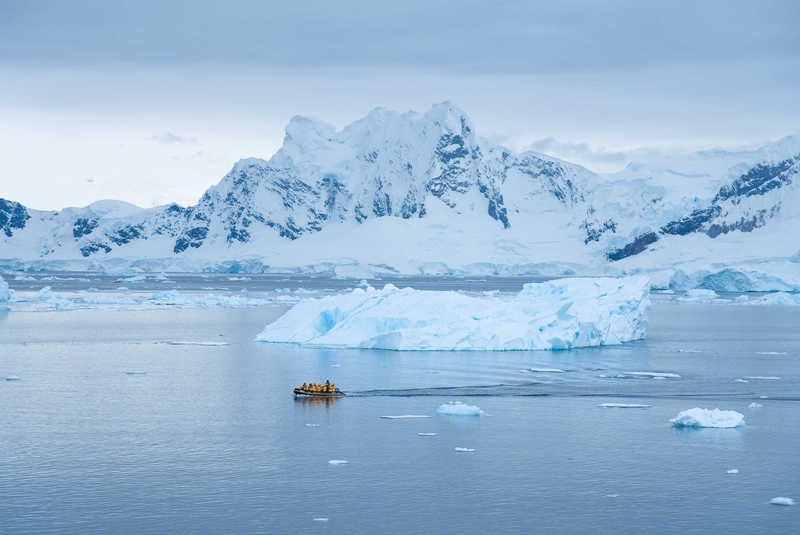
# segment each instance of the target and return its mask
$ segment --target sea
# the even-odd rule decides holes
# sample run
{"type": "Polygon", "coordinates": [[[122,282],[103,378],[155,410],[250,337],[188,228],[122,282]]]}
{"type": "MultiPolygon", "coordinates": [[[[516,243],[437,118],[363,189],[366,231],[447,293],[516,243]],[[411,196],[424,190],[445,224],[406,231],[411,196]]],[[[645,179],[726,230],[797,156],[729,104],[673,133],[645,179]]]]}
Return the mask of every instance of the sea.
{"type": "Polygon", "coordinates": [[[291,306],[277,296],[315,297],[343,292],[364,284],[495,294],[516,292],[533,279],[425,277],[362,281],[319,276],[168,274],[169,284],[152,276],[132,284],[110,274],[35,274],[27,280],[4,277],[16,292],[8,310],[0,313],[0,534],[346,534],[643,533],[800,534],[800,506],[775,506],[769,500],[786,496],[800,502],[800,307],[681,302],[676,295],[653,293],[647,339],[615,346],[567,351],[474,352],[410,352],[318,349],[254,342],[256,335],[291,306]],[[192,297],[213,293],[264,299],[264,307],[86,306],[64,311],[37,305],[37,294],[44,285],[76,302],[88,294],[141,298],[170,289],[192,297]],[[693,407],[738,411],[747,425],[733,429],[675,429],[669,420],[693,407]],[[333,382],[348,396],[332,400],[295,398],[291,390],[304,382],[333,382]],[[480,407],[481,416],[449,416],[436,410],[451,401],[480,407]],[[639,408],[602,407],[608,403],[646,405],[639,408]]]}

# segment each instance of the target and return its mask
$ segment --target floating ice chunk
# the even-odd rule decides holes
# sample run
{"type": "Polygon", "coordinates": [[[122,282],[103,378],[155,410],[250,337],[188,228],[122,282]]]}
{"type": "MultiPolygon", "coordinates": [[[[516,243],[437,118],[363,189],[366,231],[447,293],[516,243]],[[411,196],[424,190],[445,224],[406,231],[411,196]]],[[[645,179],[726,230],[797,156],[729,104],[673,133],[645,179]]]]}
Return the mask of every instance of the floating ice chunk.
{"type": "Polygon", "coordinates": [[[784,506],[790,506],[795,504],[794,500],[790,498],[786,497],[777,497],[770,500],[770,504],[784,506]]]}
{"type": "Polygon", "coordinates": [[[126,374],[129,375],[144,375],[148,372],[144,371],[137,371],[133,370],[135,371],[126,371],[126,374]]]}
{"type": "Polygon", "coordinates": [[[485,414],[478,406],[466,405],[460,402],[450,402],[450,403],[441,405],[437,410],[438,413],[448,415],[478,416],[485,414]]]}
{"type": "Polygon", "coordinates": [[[398,415],[396,416],[382,416],[379,418],[386,419],[403,419],[424,418],[429,418],[432,416],[424,415],[398,415]]]}
{"type": "Polygon", "coordinates": [[[251,279],[252,278],[242,276],[244,277],[228,277],[228,280],[231,281],[250,281],[251,279]]]}
{"type": "Polygon", "coordinates": [[[739,473],[738,469],[730,469],[732,470],[727,470],[727,473],[730,474],[737,474],[739,473]]]}
{"type": "Polygon", "coordinates": [[[746,425],[742,414],[735,411],[726,411],[717,409],[711,410],[696,407],[679,413],[677,417],[670,420],[674,427],[716,428],[734,428],[746,425]]]}
{"type": "Polygon", "coordinates": [[[686,301],[701,302],[712,301],[718,298],[718,294],[712,290],[696,289],[686,291],[682,297],[678,298],[679,301],[686,301]]]}
{"type": "Polygon", "coordinates": [[[6,381],[20,381],[21,379],[20,377],[15,375],[11,375],[6,377],[6,381]]]}
{"type": "Polygon", "coordinates": [[[739,383],[748,383],[749,381],[742,379],[739,378],[739,379],[734,380],[734,382],[739,383]]]}
{"type": "Polygon", "coordinates": [[[759,396],[760,399],[768,399],[768,396],[759,396]]]}
{"type": "Polygon", "coordinates": [[[439,433],[418,433],[418,436],[435,436],[439,433]]]}
{"type": "Polygon", "coordinates": [[[320,424],[306,423],[305,426],[308,427],[320,427],[320,424]]]}
{"type": "Polygon", "coordinates": [[[511,299],[469,296],[450,291],[422,291],[409,288],[399,289],[389,284],[380,290],[353,293],[308,300],[296,305],[279,319],[266,327],[256,340],[264,342],[291,343],[315,347],[371,348],[397,350],[499,350],[564,349],[610,345],[644,338],[650,307],[649,286],[647,277],[616,278],[573,278],[526,285],[520,293],[511,299]]]}
{"type": "Polygon", "coordinates": [[[314,517],[313,521],[320,522],[328,522],[329,518],[319,517],[315,518],[314,517]]]}
{"type": "Polygon", "coordinates": [[[778,380],[782,379],[780,377],[768,376],[747,376],[746,379],[768,380],[778,380]]]}
{"type": "Polygon", "coordinates": [[[748,408],[753,409],[762,408],[763,406],[764,405],[754,402],[752,402],[748,407],[748,408]]]}
{"type": "Polygon", "coordinates": [[[614,403],[606,403],[598,405],[598,407],[607,408],[650,408],[650,405],[642,404],[636,404],[614,403]]]}
{"type": "Polygon", "coordinates": [[[35,298],[42,300],[46,300],[52,296],[51,287],[52,286],[46,286],[39,290],[35,296],[35,298]]]}
{"type": "Polygon", "coordinates": [[[767,351],[765,352],[757,352],[754,354],[763,355],[785,355],[788,353],[784,352],[767,351]]]}
{"type": "Polygon", "coordinates": [[[341,366],[341,364],[332,364],[331,367],[338,368],[342,367],[341,366]]]}
{"type": "Polygon", "coordinates": [[[347,463],[350,461],[344,460],[332,460],[328,461],[328,464],[335,465],[349,464],[347,463]]]}
{"type": "Polygon", "coordinates": [[[607,494],[606,497],[614,498],[619,497],[619,494],[607,494]]]}
{"type": "Polygon", "coordinates": [[[526,371],[528,371],[538,373],[566,373],[565,370],[552,368],[531,368],[526,371]]]}
{"type": "Polygon", "coordinates": [[[184,345],[197,346],[226,346],[231,345],[227,342],[207,341],[165,341],[163,342],[155,342],[156,344],[167,345],[173,345],[180,346],[184,345]]]}
{"type": "Polygon", "coordinates": [[[658,377],[667,378],[680,378],[681,376],[677,374],[673,373],[665,372],[623,372],[623,375],[628,376],[650,377],[654,378],[658,377]]]}
{"type": "Polygon", "coordinates": [[[605,375],[602,374],[597,376],[600,378],[606,378],[609,376],[605,375]]]}
{"type": "Polygon", "coordinates": [[[123,278],[115,280],[114,283],[124,283],[137,284],[146,282],[146,277],[141,275],[137,275],[132,277],[127,278],[123,278]]]}
{"type": "Polygon", "coordinates": [[[455,450],[457,452],[473,452],[476,450],[474,449],[462,447],[456,447],[455,450]]]}
{"type": "Polygon", "coordinates": [[[654,380],[667,380],[667,377],[657,376],[652,378],[654,380]]]}

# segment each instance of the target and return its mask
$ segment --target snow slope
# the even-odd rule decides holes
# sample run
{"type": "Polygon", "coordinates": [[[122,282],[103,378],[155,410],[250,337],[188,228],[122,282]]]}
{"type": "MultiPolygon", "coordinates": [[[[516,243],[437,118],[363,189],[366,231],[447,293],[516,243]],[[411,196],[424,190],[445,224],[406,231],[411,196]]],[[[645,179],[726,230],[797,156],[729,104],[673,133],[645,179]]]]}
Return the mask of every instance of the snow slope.
{"type": "Polygon", "coordinates": [[[615,344],[644,338],[650,308],[649,281],[646,277],[563,279],[539,284],[526,284],[521,292],[509,301],[494,297],[472,297],[454,292],[419,291],[408,288],[401,290],[388,284],[382,290],[356,289],[351,294],[306,301],[296,305],[277,321],[267,326],[255,340],[265,342],[289,343],[317,347],[374,348],[397,350],[500,350],[565,349],[615,344]]]}
{"type": "Polygon", "coordinates": [[[535,152],[515,153],[478,136],[466,113],[447,101],[423,113],[396,113],[380,107],[342,130],[313,117],[294,117],[287,126],[284,145],[271,159],[244,158],[193,206],[168,205],[144,210],[123,202],[103,201],[85,207],[45,212],[0,199],[0,269],[140,270],[322,272],[361,277],[383,273],[422,274],[592,275],[666,271],[667,283],[683,289],[686,285],[721,290],[731,276],[707,277],[730,267],[739,286],[800,291],[800,179],[800,135],[790,136],[752,152],[707,151],[646,164],[632,164],[619,173],[599,176],[582,167],[535,152]]]}

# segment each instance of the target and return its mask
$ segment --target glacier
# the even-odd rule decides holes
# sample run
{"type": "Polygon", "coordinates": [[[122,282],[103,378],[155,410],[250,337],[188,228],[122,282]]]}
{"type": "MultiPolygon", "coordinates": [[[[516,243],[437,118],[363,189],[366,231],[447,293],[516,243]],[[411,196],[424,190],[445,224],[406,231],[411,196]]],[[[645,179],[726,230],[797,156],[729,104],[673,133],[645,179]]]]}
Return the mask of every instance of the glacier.
{"type": "Polygon", "coordinates": [[[520,293],[508,299],[490,296],[474,297],[451,291],[422,291],[409,288],[399,289],[388,283],[382,290],[357,288],[350,294],[307,300],[296,305],[258,335],[255,341],[293,344],[315,347],[442,351],[477,350],[561,350],[617,344],[644,338],[650,310],[649,279],[645,277],[620,278],[573,278],[526,284],[520,293]]]}
{"type": "Polygon", "coordinates": [[[679,413],[677,417],[670,420],[674,427],[713,428],[737,428],[745,425],[744,416],[740,413],[734,411],[714,409],[715,410],[702,409],[697,407],[679,413]]]}

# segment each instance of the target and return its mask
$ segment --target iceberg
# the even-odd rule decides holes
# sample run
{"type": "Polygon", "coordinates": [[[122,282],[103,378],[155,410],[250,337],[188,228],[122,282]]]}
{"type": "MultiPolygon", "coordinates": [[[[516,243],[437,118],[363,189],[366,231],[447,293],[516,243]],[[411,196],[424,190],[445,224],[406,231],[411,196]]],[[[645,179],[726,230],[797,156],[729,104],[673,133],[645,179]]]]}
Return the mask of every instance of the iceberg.
{"type": "Polygon", "coordinates": [[[448,415],[471,416],[480,416],[484,414],[484,411],[477,406],[467,405],[460,402],[450,402],[450,403],[441,405],[437,410],[437,413],[448,415]]]}
{"type": "Polygon", "coordinates": [[[350,461],[344,460],[332,460],[328,461],[328,464],[335,465],[349,464],[347,463],[350,461]]]}
{"type": "Polygon", "coordinates": [[[7,303],[11,297],[11,290],[9,290],[8,282],[7,284],[1,275],[0,277],[0,309],[5,308],[7,303]]]}
{"type": "Polygon", "coordinates": [[[764,405],[754,402],[753,402],[747,407],[751,409],[756,409],[764,407],[762,406],[764,405]]]}
{"type": "Polygon", "coordinates": [[[12,382],[16,381],[20,381],[21,379],[20,377],[15,375],[11,375],[6,377],[6,381],[12,382]]]}
{"type": "Polygon", "coordinates": [[[739,473],[738,469],[731,469],[726,471],[728,472],[726,473],[731,474],[737,474],[739,473]]]}
{"type": "Polygon", "coordinates": [[[399,289],[389,283],[381,290],[357,288],[350,294],[307,300],[296,305],[274,323],[267,325],[255,341],[294,344],[315,347],[445,351],[464,350],[561,350],[617,344],[644,338],[650,309],[649,280],[646,276],[620,278],[573,278],[526,284],[520,293],[510,298],[487,296],[476,297],[450,291],[422,291],[409,288],[399,289]]]}
{"type": "Polygon", "coordinates": [[[670,420],[674,427],[713,428],[734,428],[744,426],[745,422],[742,414],[735,411],[727,411],[716,409],[712,410],[696,408],[680,412],[677,417],[670,420]]]}
{"type": "Polygon", "coordinates": [[[456,447],[455,450],[457,452],[474,452],[475,450],[476,449],[461,447],[456,447]]]}
{"type": "Polygon", "coordinates": [[[777,497],[772,499],[769,503],[774,505],[787,506],[794,505],[794,500],[790,498],[786,497],[777,497]]]}
{"type": "Polygon", "coordinates": [[[693,289],[684,293],[682,297],[678,298],[679,301],[696,302],[701,302],[712,301],[718,298],[718,294],[714,290],[700,289],[693,289]]]}

